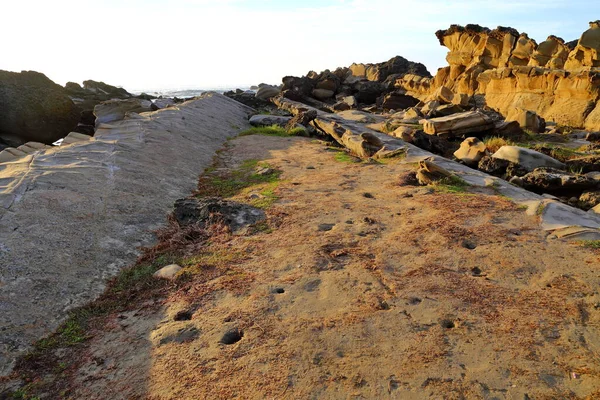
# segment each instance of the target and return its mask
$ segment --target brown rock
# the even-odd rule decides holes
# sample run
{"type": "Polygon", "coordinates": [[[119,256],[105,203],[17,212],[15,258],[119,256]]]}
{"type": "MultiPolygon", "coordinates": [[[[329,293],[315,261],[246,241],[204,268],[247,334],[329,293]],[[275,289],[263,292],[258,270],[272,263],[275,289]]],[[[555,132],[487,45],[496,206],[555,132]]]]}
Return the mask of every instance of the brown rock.
{"type": "Polygon", "coordinates": [[[456,158],[468,165],[476,164],[486,155],[487,151],[486,146],[483,142],[478,139],[474,137],[471,137],[466,139],[462,142],[460,148],[453,154],[456,158]]]}

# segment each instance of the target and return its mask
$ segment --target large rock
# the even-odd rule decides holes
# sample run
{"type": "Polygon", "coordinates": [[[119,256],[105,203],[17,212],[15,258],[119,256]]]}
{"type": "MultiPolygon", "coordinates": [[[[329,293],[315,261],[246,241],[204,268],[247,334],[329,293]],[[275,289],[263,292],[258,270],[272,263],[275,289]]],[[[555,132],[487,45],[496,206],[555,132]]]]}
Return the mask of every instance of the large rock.
{"type": "Polygon", "coordinates": [[[412,62],[400,56],[396,56],[386,62],[375,64],[352,64],[349,68],[353,76],[360,77],[364,77],[371,81],[383,82],[391,75],[398,75],[413,74],[426,77],[432,76],[423,64],[412,62]]]}
{"type": "Polygon", "coordinates": [[[156,111],[138,119],[112,122],[98,129],[93,140],[82,141],[72,145],[46,149],[7,164],[0,162],[0,281],[0,378],[10,373],[15,356],[27,352],[35,341],[52,333],[68,316],[69,310],[91,302],[104,292],[106,281],[118,274],[121,269],[135,262],[140,254],[138,248],[156,245],[155,230],[163,225],[174,201],[187,195],[197,187],[198,174],[211,165],[216,152],[241,129],[250,127],[247,118],[251,109],[222,95],[211,93],[172,108],[156,111]]]}
{"type": "Polygon", "coordinates": [[[80,112],[63,88],[53,82],[44,75],[33,71],[24,71],[19,73],[0,71],[0,142],[16,147],[29,141],[35,141],[49,144],[63,137],[75,128],[79,122],[80,112]]]}
{"type": "Polygon", "coordinates": [[[455,114],[445,117],[427,119],[423,121],[423,129],[425,133],[432,135],[439,135],[455,137],[475,133],[484,133],[493,130],[494,126],[494,122],[486,115],[477,111],[469,111],[467,112],[455,114]]]}
{"type": "Polygon", "coordinates": [[[492,155],[492,158],[504,160],[514,164],[516,164],[530,171],[534,170],[537,168],[546,167],[560,169],[564,169],[565,165],[553,158],[537,151],[516,146],[502,146],[497,152],[492,155]]]}
{"type": "Polygon", "coordinates": [[[455,157],[466,164],[469,165],[477,164],[486,154],[487,150],[486,146],[483,142],[478,139],[474,137],[471,137],[466,139],[462,142],[460,147],[454,154],[455,157]]]}
{"type": "Polygon", "coordinates": [[[597,188],[598,184],[595,180],[584,175],[578,175],[550,168],[536,168],[535,170],[520,178],[522,186],[529,190],[540,193],[547,193],[561,195],[570,195],[576,193],[580,193],[585,190],[589,190],[597,188]]]}
{"type": "Polygon", "coordinates": [[[117,98],[124,99],[128,98],[133,96],[123,88],[110,85],[105,83],[92,80],[87,80],[83,82],[83,89],[88,92],[104,96],[108,99],[117,98]]]}
{"type": "Polygon", "coordinates": [[[411,96],[405,94],[401,92],[393,92],[383,96],[381,103],[381,107],[385,110],[403,110],[412,107],[416,106],[419,102],[419,100],[411,96]]]}
{"type": "Polygon", "coordinates": [[[584,128],[588,130],[600,130],[600,48],[600,21],[594,21],[572,49],[561,37],[549,36],[547,40],[538,45],[524,33],[520,33],[513,28],[499,27],[493,30],[477,25],[452,25],[448,30],[440,30],[436,34],[441,44],[449,49],[446,59],[449,65],[440,69],[434,78],[414,77],[407,74],[395,81],[395,87],[404,89],[409,94],[422,100],[428,99],[440,88],[445,87],[456,94],[472,96],[480,99],[482,103],[506,116],[516,108],[534,112],[544,119],[561,125],[584,128]]]}
{"type": "Polygon", "coordinates": [[[282,127],[285,127],[292,117],[275,115],[264,115],[254,115],[249,119],[249,123],[253,126],[258,127],[278,125],[282,127]]]}
{"type": "Polygon", "coordinates": [[[280,91],[278,87],[270,85],[264,84],[260,84],[255,96],[257,98],[263,100],[267,100],[278,95],[279,95],[280,91]]]}
{"type": "Polygon", "coordinates": [[[535,133],[540,133],[545,131],[546,123],[544,119],[535,113],[535,112],[518,108],[516,108],[510,113],[509,113],[506,119],[508,121],[514,121],[518,123],[521,128],[528,130],[535,133]]]}
{"type": "Polygon", "coordinates": [[[136,113],[151,111],[152,109],[152,102],[148,100],[144,100],[135,98],[122,100],[110,100],[99,104],[94,107],[94,114],[96,117],[96,127],[103,123],[107,123],[124,119],[126,114],[131,112],[136,113]]]}

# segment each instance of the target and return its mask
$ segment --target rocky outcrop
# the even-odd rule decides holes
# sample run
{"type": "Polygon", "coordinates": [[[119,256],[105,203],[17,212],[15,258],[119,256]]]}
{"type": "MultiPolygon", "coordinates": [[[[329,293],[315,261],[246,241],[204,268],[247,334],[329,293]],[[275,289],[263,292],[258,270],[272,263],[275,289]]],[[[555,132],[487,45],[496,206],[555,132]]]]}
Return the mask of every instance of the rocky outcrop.
{"type": "Polygon", "coordinates": [[[54,83],[43,74],[32,71],[24,71],[20,73],[0,71],[0,141],[14,147],[21,145],[29,141],[34,141],[49,144],[65,136],[77,126],[80,116],[80,112],[73,102],[68,96],[64,88],[54,83]]]}
{"type": "Polygon", "coordinates": [[[403,57],[399,56],[396,56],[386,62],[375,64],[361,64],[353,63],[349,68],[352,76],[365,78],[370,81],[385,82],[390,76],[399,75],[412,74],[425,77],[431,77],[431,76],[426,67],[422,64],[409,61],[403,57]]]}
{"type": "Polygon", "coordinates": [[[486,105],[506,116],[518,109],[535,112],[545,119],[558,124],[600,131],[600,21],[590,22],[590,27],[581,37],[573,49],[562,39],[552,35],[539,45],[524,33],[520,33],[513,28],[499,27],[493,30],[477,25],[458,26],[453,24],[448,30],[440,30],[436,34],[441,44],[449,49],[446,59],[449,65],[440,69],[433,79],[408,75],[396,80],[395,86],[424,101],[442,87],[449,89],[453,94],[480,97],[486,105]]]}
{"type": "Polygon", "coordinates": [[[96,117],[96,126],[97,126],[103,123],[107,123],[124,119],[126,114],[132,112],[136,113],[152,111],[152,101],[146,100],[131,98],[133,99],[121,100],[112,100],[101,103],[94,107],[94,114],[96,117]]]}
{"type": "Polygon", "coordinates": [[[418,77],[432,77],[423,64],[411,62],[400,56],[396,56],[386,62],[377,64],[353,64],[347,68],[338,68],[334,71],[326,70],[320,73],[311,71],[302,77],[287,76],[282,79],[283,84],[281,91],[284,97],[294,101],[299,101],[322,110],[328,108],[335,111],[342,111],[357,107],[356,102],[366,105],[376,104],[386,110],[404,108],[417,104],[418,100],[407,94],[405,90],[395,90],[393,84],[397,79],[408,75],[418,77]],[[354,98],[352,102],[344,101],[348,98],[354,98]]]}
{"type": "Polygon", "coordinates": [[[0,377],[10,373],[14,357],[27,351],[33,342],[52,332],[67,316],[68,310],[91,301],[103,292],[105,282],[138,258],[138,247],[154,245],[155,238],[152,232],[162,225],[175,200],[186,196],[196,188],[198,175],[213,162],[213,157],[227,139],[250,127],[247,118],[252,109],[218,94],[212,93],[179,105],[99,127],[94,137],[68,145],[46,149],[0,165],[0,274],[1,278],[0,291],[0,377]]]}

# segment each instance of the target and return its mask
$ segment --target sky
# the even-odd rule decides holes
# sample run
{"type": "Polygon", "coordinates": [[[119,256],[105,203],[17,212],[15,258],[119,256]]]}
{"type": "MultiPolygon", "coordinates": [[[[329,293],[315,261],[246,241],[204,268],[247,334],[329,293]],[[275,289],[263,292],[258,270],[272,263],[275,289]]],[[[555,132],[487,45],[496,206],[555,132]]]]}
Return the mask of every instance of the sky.
{"type": "Polygon", "coordinates": [[[133,91],[193,88],[198,89],[245,87],[263,82],[278,84],[285,75],[304,75],[311,70],[320,71],[359,62],[383,62],[396,55],[425,64],[432,74],[445,65],[446,48],[441,47],[434,33],[451,25],[474,23],[489,27],[510,26],[541,42],[551,33],[568,41],[576,39],[587,29],[589,21],[600,19],[600,2],[593,0],[454,0],[150,0],[1,0],[0,5],[0,69],[12,71],[31,70],[42,72],[61,86],[69,81],[98,80],[133,91]]]}

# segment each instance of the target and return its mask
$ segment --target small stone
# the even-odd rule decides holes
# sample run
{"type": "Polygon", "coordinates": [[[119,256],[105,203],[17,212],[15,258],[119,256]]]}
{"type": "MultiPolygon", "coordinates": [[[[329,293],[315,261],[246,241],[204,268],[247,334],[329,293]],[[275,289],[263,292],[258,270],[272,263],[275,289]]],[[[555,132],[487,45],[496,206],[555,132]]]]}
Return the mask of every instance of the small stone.
{"type": "Polygon", "coordinates": [[[153,275],[156,278],[167,279],[171,280],[174,279],[178,272],[183,268],[176,264],[172,264],[164,267],[155,272],[153,275]]]}
{"type": "Polygon", "coordinates": [[[269,175],[274,173],[274,169],[267,167],[261,167],[256,170],[256,175],[263,176],[269,175]]]}
{"type": "Polygon", "coordinates": [[[325,224],[320,224],[318,227],[318,231],[331,231],[335,225],[336,224],[332,224],[324,223],[325,224]]]}
{"type": "Polygon", "coordinates": [[[313,166],[307,166],[306,169],[310,170],[314,170],[316,168],[313,166]]]}

